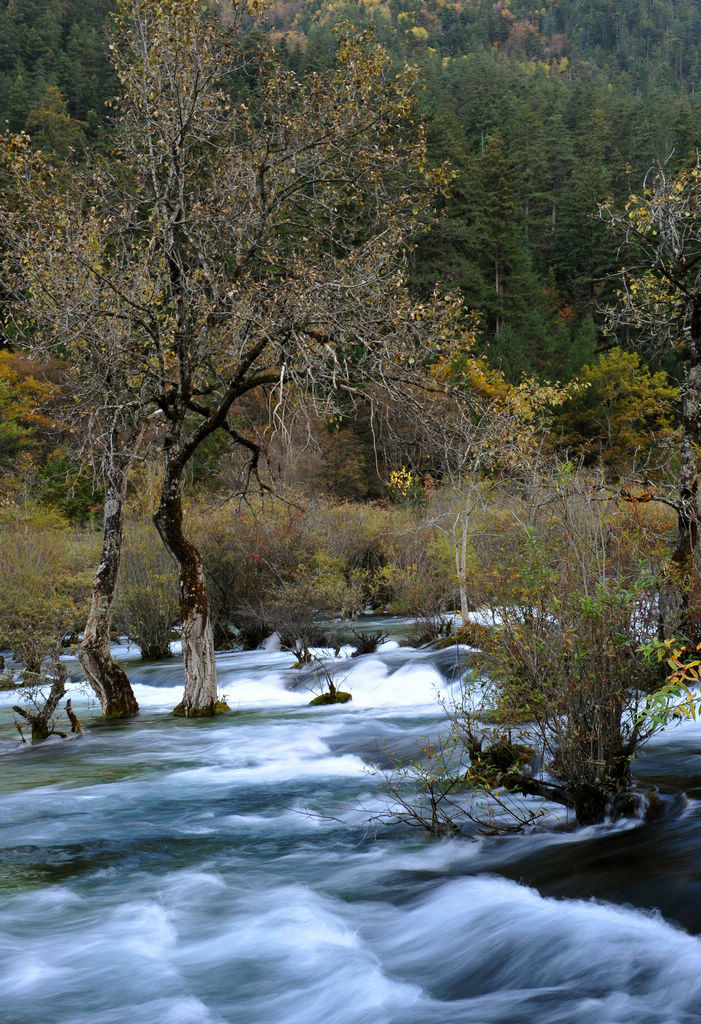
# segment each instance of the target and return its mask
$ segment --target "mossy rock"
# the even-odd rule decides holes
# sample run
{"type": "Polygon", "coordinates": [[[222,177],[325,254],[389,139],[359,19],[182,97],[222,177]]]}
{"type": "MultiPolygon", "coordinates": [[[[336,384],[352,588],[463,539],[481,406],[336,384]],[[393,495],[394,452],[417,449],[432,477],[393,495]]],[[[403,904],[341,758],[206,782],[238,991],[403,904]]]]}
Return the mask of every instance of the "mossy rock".
{"type": "Polygon", "coordinates": [[[646,805],[644,811],[644,817],[646,822],[656,822],[662,820],[665,815],[665,805],[659,794],[655,790],[650,790],[645,793],[646,805]]]}
{"type": "Polygon", "coordinates": [[[214,704],[213,709],[203,709],[199,710],[190,709],[186,709],[183,701],[170,713],[176,717],[197,718],[206,718],[229,712],[231,709],[225,701],[217,700],[214,704]]]}
{"type": "Polygon", "coordinates": [[[434,647],[435,650],[443,650],[457,645],[462,642],[455,636],[448,636],[440,639],[435,642],[434,647]]]}
{"type": "Polygon", "coordinates": [[[483,753],[484,762],[490,767],[500,772],[511,772],[514,768],[519,769],[533,759],[536,753],[533,749],[522,744],[512,743],[501,737],[497,742],[487,747],[483,753]]]}
{"type": "Polygon", "coordinates": [[[458,645],[462,645],[480,649],[492,631],[493,627],[477,623],[467,623],[449,636],[440,639],[434,644],[435,650],[443,650],[458,645]]]}
{"type": "Polygon", "coordinates": [[[350,701],[353,697],[350,693],[343,691],[335,691],[334,693],[326,692],[316,697],[309,702],[309,706],[322,706],[334,704],[344,704],[350,701]]]}

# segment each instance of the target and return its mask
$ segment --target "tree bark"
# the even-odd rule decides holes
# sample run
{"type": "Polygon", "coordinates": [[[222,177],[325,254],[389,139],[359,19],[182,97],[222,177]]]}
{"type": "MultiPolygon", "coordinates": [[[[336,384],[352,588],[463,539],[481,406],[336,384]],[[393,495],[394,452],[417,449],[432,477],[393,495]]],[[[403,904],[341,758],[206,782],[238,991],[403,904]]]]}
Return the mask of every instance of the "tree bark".
{"type": "Polygon", "coordinates": [[[124,510],[128,473],[132,458],[132,452],[115,457],[109,473],[105,497],[103,525],[103,543],[100,563],[93,584],[90,609],[78,655],[82,667],[90,684],[100,701],[103,715],[110,718],[125,718],[138,714],[139,708],[130,683],[124,671],[112,658],[110,648],[111,617],[121,559],[124,524],[124,510]]]}
{"type": "Polygon", "coordinates": [[[185,674],[185,690],[182,702],[174,709],[174,713],[187,717],[204,717],[211,716],[227,708],[217,698],[217,678],[214,643],[202,559],[197,549],[185,536],[183,530],[182,488],[181,471],[175,462],[166,461],[160,504],[154,516],[154,521],[165,546],[178,565],[179,574],[182,645],[185,674]]]}
{"type": "MultiPolygon", "coordinates": [[[[35,711],[31,711],[18,705],[13,706],[13,711],[23,717],[31,725],[31,743],[36,744],[42,742],[55,732],[53,717],[58,705],[65,694],[68,672],[64,665],[56,658],[53,665],[55,674],[51,682],[50,690],[42,706],[35,711]]],[[[47,680],[39,675],[36,681],[37,687],[47,680]]],[[[18,725],[18,730],[24,740],[22,729],[18,725]]],[[[56,733],[65,739],[65,733],[56,733]]]]}
{"type": "Polygon", "coordinates": [[[467,623],[469,612],[469,600],[467,578],[467,517],[465,512],[460,512],[455,521],[453,531],[453,540],[456,574],[459,590],[461,618],[467,623]]]}

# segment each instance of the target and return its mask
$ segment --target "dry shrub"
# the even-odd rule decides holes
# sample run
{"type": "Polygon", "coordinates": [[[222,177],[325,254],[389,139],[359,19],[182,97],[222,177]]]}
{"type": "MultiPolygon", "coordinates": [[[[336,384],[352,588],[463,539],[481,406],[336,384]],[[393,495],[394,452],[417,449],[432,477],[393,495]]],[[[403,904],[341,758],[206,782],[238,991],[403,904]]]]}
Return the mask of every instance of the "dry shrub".
{"type": "Polygon", "coordinates": [[[512,548],[512,559],[502,599],[494,609],[494,627],[485,639],[483,666],[499,686],[499,716],[509,728],[528,720],[530,736],[537,735],[542,762],[561,784],[564,796],[574,806],[579,823],[600,820],[614,794],[627,788],[630,778],[630,760],[650,729],[638,717],[647,689],[655,684],[656,670],[647,663],[639,647],[654,634],[657,623],[656,589],[662,551],[652,545],[650,533],[591,478],[564,470],[534,494],[519,516],[520,542],[512,548]]]}
{"type": "Polygon", "coordinates": [[[114,628],[140,647],[143,660],[155,660],[169,657],[173,629],[179,619],[179,601],[177,571],[174,563],[168,554],[150,520],[133,520],[127,524],[121,570],[113,616],[114,628]]]}
{"type": "Polygon", "coordinates": [[[0,523],[0,562],[2,566],[2,586],[0,590],[0,647],[11,649],[16,659],[22,662],[30,672],[40,673],[42,662],[50,650],[59,648],[77,636],[85,620],[94,553],[94,539],[85,531],[71,528],[61,519],[51,513],[36,511],[19,514],[10,509],[0,523]]]}
{"type": "Polygon", "coordinates": [[[452,552],[448,539],[434,527],[430,519],[406,509],[401,520],[395,512],[390,543],[388,564],[378,573],[378,581],[388,596],[389,609],[394,613],[427,619],[440,618],[441,614],[455,605],[456,589],[452,552]]]}

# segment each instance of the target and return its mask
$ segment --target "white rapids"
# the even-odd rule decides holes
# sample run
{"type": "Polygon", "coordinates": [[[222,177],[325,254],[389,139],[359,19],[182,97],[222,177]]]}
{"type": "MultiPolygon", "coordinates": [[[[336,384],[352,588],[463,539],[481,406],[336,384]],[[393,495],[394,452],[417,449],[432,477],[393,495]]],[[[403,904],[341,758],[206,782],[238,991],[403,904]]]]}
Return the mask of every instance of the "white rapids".
{"type": "MultiPolygon", "coordinates": [[[[308,707],[316,682],[312,673],[292,672],[292,656],[274,649],[218,657],[221,688],[234,712],[210,722],[177,720],[167,714],[180,698],[182,667],[177,659],[157,665],[128,664],[142,712],[133,722],[101,726],[87,697],[73,684],[73,705],[88,728],[81,740],[20,749],[11,714],[12,695],[0,694],[2,862],[0,1023],[11,1024],[374,1024],[696,1024],[701,1004],[701,942],[674,917],[684,918],[684,894],[676,891],[671,851],[669,872],[639,898],[626,861],[637,843],[665,841],[641,823],[503,839],[433,841],[417,832],[368,823],[386,801],[380,778],[367,769],[375,756],[420,744],[442,724],[441,702],[451,693],[446,659],[388,644],[376,654],[342,662],[336,680],[354,695],[351,704],[326,708],[308,707]]],[[[666,834],[678,853],[698,828],[695,800],[666,834]]],[[[689,866],[679,857],[691,900],[698,898],[689,866]]]]}

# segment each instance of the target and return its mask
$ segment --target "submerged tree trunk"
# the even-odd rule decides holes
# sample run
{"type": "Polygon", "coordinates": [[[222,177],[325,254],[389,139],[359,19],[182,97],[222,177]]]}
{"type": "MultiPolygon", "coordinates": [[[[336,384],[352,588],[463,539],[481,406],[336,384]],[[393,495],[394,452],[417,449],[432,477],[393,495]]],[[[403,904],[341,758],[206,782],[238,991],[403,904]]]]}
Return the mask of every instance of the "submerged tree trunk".
{"type": "Polygon", "coordinates": [[[154,516],[154,521],[165,546],[178,565],[179,575],[182,642],[185,676],[185,690],[183,700],[175,709],[175,713],[187,717],[207,717],[227,708],[217,700],[217,679],[213,633],[209,613],[209,603],[206,591],[203,562],[197,549],[185,536],[183,531],[182,486],[181,473],[177,465],[166,462],[160,504],[154,516]]]}
{"type": "MultiPolygon", "coordinates": [[[[68,676],[68,672],[64,664],[55,657],[53,665],[54,675],[52,679],[48,696],[40,704],[41,696],[39,688],[41,684],[47,681],[41,674],[36,674],[35,682],[34,712],[17,704],[13,706],[13,711],[26,720],[31,727],[31,744],[41,743],[57,731],[54,728],[54,715],[58,706],[66,691],[66,683],[68,676]]],[[[19,733],[24,741],[22,729],[18,726],[19,733]]],[[[65,733],[57,733],[64,738],[65,733]]]]}
{"type": "Polygon", "coordinates": [[[104,717],[115,718],[131,717],[138,714],[139,708],[130,683],[124,671],[111,657],[110,646],[111,618],[121,559],[124,524],[124,510],[128,473],[133,455],[131,451],[114,456],[108,477],[105,499],[103,526],[103,543],[100,563],[93,584],[90,608],[78,656],[88,681],[98,697],[104,717]]]}

